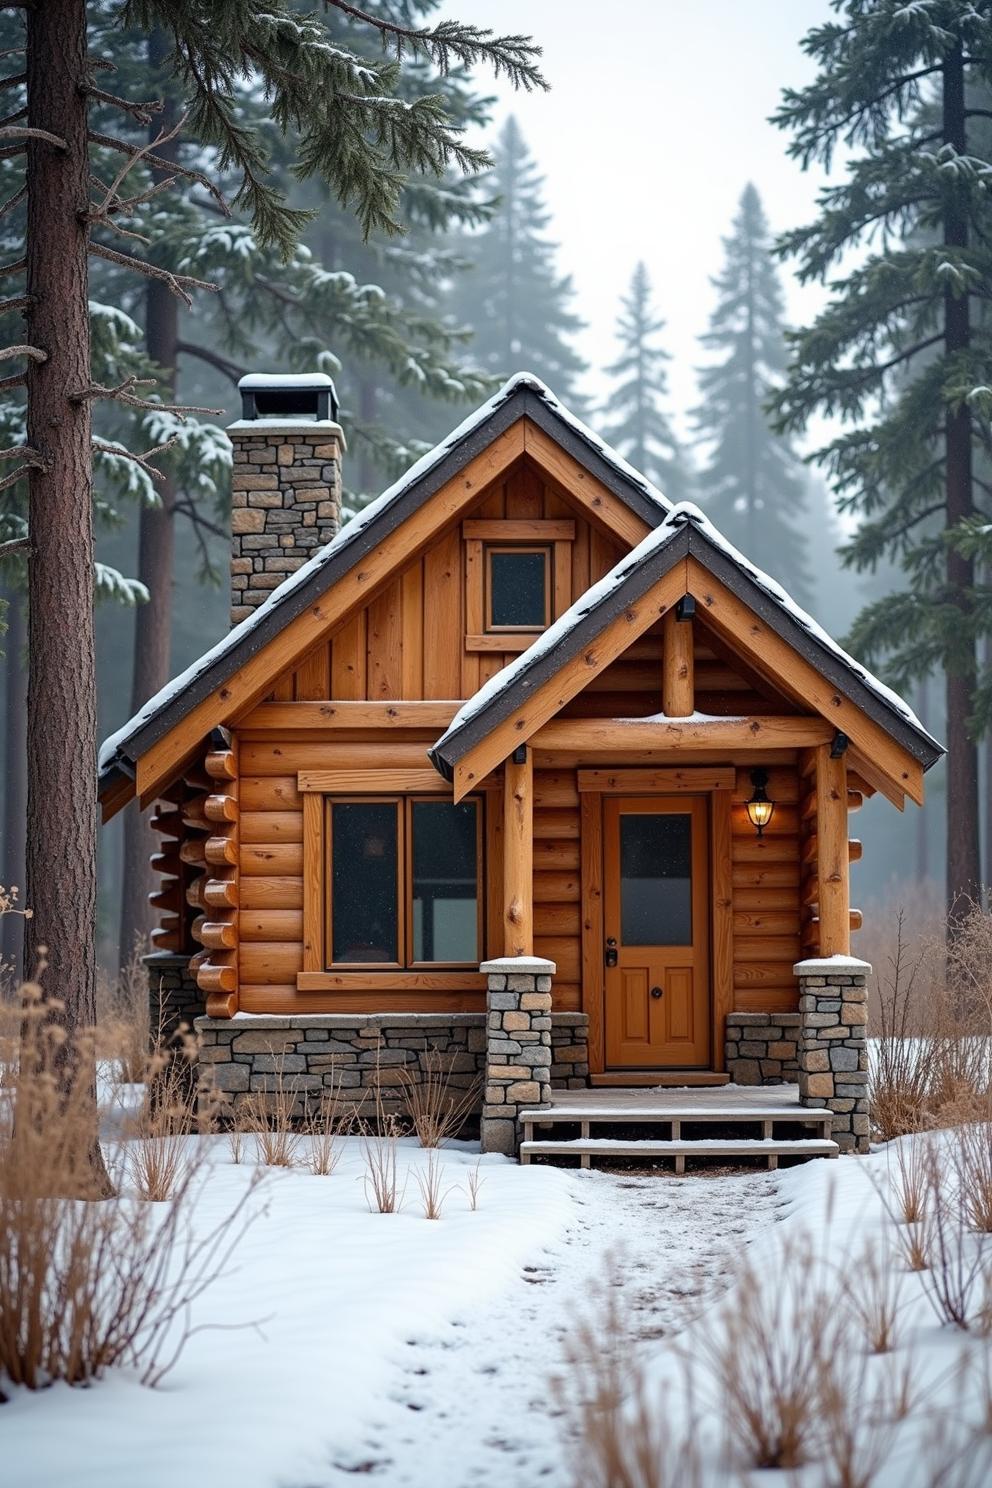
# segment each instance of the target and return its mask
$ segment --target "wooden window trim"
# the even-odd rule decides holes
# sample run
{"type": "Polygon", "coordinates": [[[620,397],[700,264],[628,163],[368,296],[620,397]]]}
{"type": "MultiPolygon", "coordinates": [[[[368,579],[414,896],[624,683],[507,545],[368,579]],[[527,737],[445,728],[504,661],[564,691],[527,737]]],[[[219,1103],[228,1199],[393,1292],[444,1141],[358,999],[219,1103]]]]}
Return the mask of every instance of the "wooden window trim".
{"type": "MultiPolygon", "coordinates": [[[[298,772],[298,782],[303,795],[304,874],[303,891],[303,969],[295,978],[298,991],[330,991],[344,987],[354,991],[391,989],[397,992],[479,990],[478,962],[407,962],[407,952],[412,949],[412,811],[414,802],[426,800],[452,801],[449,789],[434,772],[410,770],[350,771],[298,772]],[[390,963],[331,963],[329,959],[332,942],[331,859],[332,843],[331,808],[335,802],[379,801],[393,799],[398,808],[398,912],[397,943],[401,961],[390,963]]],[[[501,843],[496,840],[499,812],[487,808],[488,791],[501,788],[500,780],[489,780],[481,791],[472,793],[477,803],[477,941],[482,957],[490,953],[487,937],[493,934],[489,921],[492,913],[486,868],[487,861],[498,859],[501,843]]]]}
{"type": "Polygon", "coordinates": [[[526,650],[541,633],[568,608],[572,600],[572,547],[576,534],[576,524],[573,520],[479,519],[462,521],[462,532],[465,548],[465,652],[511,653],[526,650]],[[547,550],[545,625],[531,628],[514,627],[501,629],[488,624],[490,581],[489,554],[507,549],[517,551],[547,550]]]}

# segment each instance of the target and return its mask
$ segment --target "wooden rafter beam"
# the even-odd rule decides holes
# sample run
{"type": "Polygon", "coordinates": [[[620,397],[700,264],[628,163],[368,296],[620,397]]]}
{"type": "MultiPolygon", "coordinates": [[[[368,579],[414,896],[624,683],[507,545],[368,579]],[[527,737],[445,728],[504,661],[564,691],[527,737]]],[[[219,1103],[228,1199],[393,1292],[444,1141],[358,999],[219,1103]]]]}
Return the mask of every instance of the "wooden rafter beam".
{"type": "Polygon", "coordinates": [[[772,749],[812,747],[829,743],[833,733],[830,725],[818,718],[787,716],[757,716],[700,721],[691,719],[655,721],[641,720],[559,719],[546,724],[531,737],[534,748],[547,752],[556,751],[601,753],[605,751],[621,756],[638,755],[646,751],[670,748],[674,751],[716,753],[725,749],[752,751],[756,754],[772,749]]]}

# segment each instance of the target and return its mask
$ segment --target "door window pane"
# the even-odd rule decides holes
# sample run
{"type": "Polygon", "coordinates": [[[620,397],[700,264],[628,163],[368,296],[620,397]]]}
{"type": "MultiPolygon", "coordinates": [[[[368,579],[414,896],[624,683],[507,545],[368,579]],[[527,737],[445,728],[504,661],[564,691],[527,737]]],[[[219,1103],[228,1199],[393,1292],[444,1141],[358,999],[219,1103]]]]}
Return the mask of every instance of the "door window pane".
{"type": "Polygon", "coordinates": [[[399,960],[397,872],[398,864],[398,809],[396,801],[378,802],[333,802],[332,807],[332,958],[334,962],[394,963],[399,960]]]}
{"type": "Polygon", "coordinates": [[[543,629],[547,623],[547,592],[549,561],[548,549],[530,551],[494,550],[489,551],[489,627],[496,628],[543,629]]]}
{"type": "Polygon", "coordinates": [[[691,864],[691,816],[687,814],[631,813],[620,816],[621,936],[624,945],[688,945],[692,943],[691,864]]]}
{"type": "Polygon", "coordinates": [[[475,962],[479,961],[478,932],[477,846],[477,802],[413,801],[412,806],[412,897],[413,961],[418,962],[475,962]]]}

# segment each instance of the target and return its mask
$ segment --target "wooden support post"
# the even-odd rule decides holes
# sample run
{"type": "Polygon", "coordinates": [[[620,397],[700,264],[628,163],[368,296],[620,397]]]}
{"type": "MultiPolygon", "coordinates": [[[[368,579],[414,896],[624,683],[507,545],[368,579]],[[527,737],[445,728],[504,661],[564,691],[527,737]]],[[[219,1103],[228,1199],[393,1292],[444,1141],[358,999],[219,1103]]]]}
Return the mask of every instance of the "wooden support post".
{"type": "Polygon", "coordinates": [[[850,954],[850,906],[846,763],[843,755],[832,759],[829,745],[819,745],[816,751],[816,807],[817,873],[819,896],[819,953],[821,957],[850,954]]]}
{"type": "Polygon", "coordinates": [[[504,955],[509,956],[533,956],[533,752],[524,745],[522,763],[512,757],[506,760],[504,771],[504,955]]]}
{"type": "Polygon", "coordinates": [[[669,717],[687,717],[694,712],[694,682],[693,627],[691,620],[680,621],[673,607],[665,613],[663,623],[663,676],[662,699],[664,714],[669,717]]]}

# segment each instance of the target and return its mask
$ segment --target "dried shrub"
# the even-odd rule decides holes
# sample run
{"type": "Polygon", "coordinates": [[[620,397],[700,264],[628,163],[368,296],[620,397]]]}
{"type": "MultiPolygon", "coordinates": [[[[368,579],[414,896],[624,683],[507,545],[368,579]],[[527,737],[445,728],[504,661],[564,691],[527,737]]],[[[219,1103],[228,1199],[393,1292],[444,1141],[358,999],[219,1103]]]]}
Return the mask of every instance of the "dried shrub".
{"type": "Polygon", "coordinates": [[[357,1119],[358,1107],[342,1100],[341,1086],[339,1078],[322,1096],[318,1104],[309,1108],[304,1126],[305,1146],[304,1163],[313,1176],[330,1176],[336,1168],[342,1155],[341,1139],[351,1131],[357,1119]]]}
{"type": "Polygon", "coordinates": [[[420,1194],[425,1218],[429,1220],[440,1220],[444,1203],[454,1184],[446,1189],[442,1187],[443,1171],[435,1148],[430,1148],[425,1167],[415,1169],[414,1175],[420,1194]]]}
{"type": "Polygon", "coordinates": [[[992,1123],[988,1122],[963,1123],[957,1130],[955,1140],[954,1165],[957,1178],[960,1200],[970,1225],[976,1230],[987,1234],[992,1233],[992,1123]]]}
{"type": "Polygon", "coordinates": [[[166,1041],[161,1020],[157,1029],[152,1029],[150,1020],[148,972],[142,959],[148,948],[144,940],[137,938],[129,956],[121,965],[116,978],[111,979],[102,973],[97,979],[97,1052],[100,1059],[110,1063],[114,1081],[119,1084],[138,1084],[143,1081],[149,1052],[166,1041]]]}
{"type": "Polygon", "coordinates": [[[896,1175],[893,1180],[890,1167],[889,1180],[895,1194],[898,1218],[909,1225],[918,1222],[924,1217],[928,1188],[929,1154],[927,1144],[915,1137],[897,1141],[891,1150],[895,1152],[896,1166],[896,1175]]]}
{"type": "Polygon", "coordinates": [[[551,1379],[552,1394],[561,1422],[573,1488],[699,1488],[702,1478],[691,1413],[681,1408],[676,1419],[663,1394],[650,1390],[642,1360],[633,1352],[624,1321],[618,1277],[616,1273],[594,1298],[592,1311],[571,1330],[565,1348],[566,1372],[551,1379]]]}
{"type": "Polygon", "coordinates": [[[992,1115],[992,1051],[987,1034],[992,1022],[992,917],[975,905],[953,927],[950,939],[908,941],[903,910],[896,915],[893,947],[875,980],[875,1036],[872,1043],[869,1094],[874,1133],[883,1140],[992,1115]]]}
{"type": "Polygon", "coordinates": [[[291,1168],[297,1165],[301,1133],[294,1123],[298,1092],[294,1082],[286,1082],[282,1069],[277,1060],[271,1088],[265,1091],[252,1091],[243,1098],[245,1120],[253,1134],[258,1161],[265,1166],[291,1168]]]}
{"type": "Polygon", "coordinates": [[[364,1188],[370,1211],[385,1214],[398,1212],[402,1207],[406,1184],[400,1189],[398,1171],[398,1143],[401,1132],[397,1116],[385,1109],[381,1086],[376,1080],[375,1089],[375,1111],[371,1118],[358,1120],[362,1152],[365,1164],[364,1188]]]}
{"type": "Polygon", "coordinates": [[[124,1122],[120,1160],[124,1178],[134,1185],[140,1197],[152,1201],[162,1201],[171,1197],[198,1150],[188,1140],[195,1130],[194,1107],[194,1073],[198,1056],[197,1041],[184,1025],[169,1042],[160,1035],[153,1049],[146,1053],[138,1082],[144,1086],[144,1098],[137,1112],[124,1122]]]}
{"type": "Polygon", "coordinates": [[[476,1079],[468,1088],[452,1086],[453,1060],[448,1060],[435,1048],[425,1054],[416,1071],[406,1068],[400,1069],[401,1092],[408,1119],[421,1145],[426,1148],[438,1148],[460,1130],[478,1098],[480,1086],[476,1079]]]}
{"type": "Polygon", "coordinates": [[[229,1212],[209,1232],[197,1235],[192,1222],[201,1164],[191,1160],[177,1177],[167,1203],[153,1206],[132,1197],[108,1196],[93,1168],[95,1030],[76,1035],[68,1062],[62,1029],[51,1020],[58,1004],[44,1001],[38,985],[22,988],[22,1034],[15,1063],[8,1064],[0,1091],[0,1378],[33,1390],[55,1381],[82,1385],[116,1366],[127,1366],[144,1384],[156,1385],[176,1362],[190,1334],[189,1310],[223,1270],[250,1220],[250,1183],[229,1212]]]}
{"type": "Polygon", "coordinates": [[[867,1244],[858,1258],[855,1268],[858,1283],[847,1296],[851,1314],[869,1352],[874,1355],[890,1353],[896,1346],[898,1325],[905,1275],[893,1266],[891,1252],[887,1246],[867,1244]]]}
{"type": "Polygon", "coordinates": [[[705,1318],[692,1336],[709,1386],[717,1396],[732,1452],[748,1468],[794,1470],[822,1451],[825,1439],[821,1406],[824,1394],[839,1388],[833,1378],[834,1362],[850,1356],[852,1324],[849,1311],[838,1304],[836,1277],[821,1267],[811,1243],[803,1239],[784,1248],[781,1265],[768,1274],[747,1263],[741,1266],[731,1302],[705,1318]]]}
{"type": "Polygon", "coordinates": [[[992,1292],[992,1253],[972,1231],[967,1199],[955,1179],[954,1164],[946,1165],[936,1141],[928,1143],[928,1190],[926,1235],[927,1269],[921,1274],[926,1294],[940,1322],[965,1330],[983,1331],[988,1300],[992,1292]]]}
{"type": "Polygon", "coordinates": [[[478,1211],[481,1187],[485,1181],[481,1174],[481,1157],[468,1174],[466,1180],[466,1190],[468,1197],[470,1212],[478,1211]]]}

